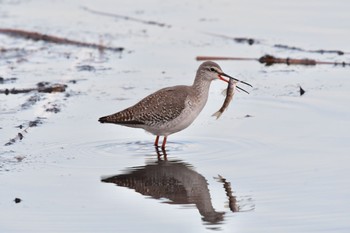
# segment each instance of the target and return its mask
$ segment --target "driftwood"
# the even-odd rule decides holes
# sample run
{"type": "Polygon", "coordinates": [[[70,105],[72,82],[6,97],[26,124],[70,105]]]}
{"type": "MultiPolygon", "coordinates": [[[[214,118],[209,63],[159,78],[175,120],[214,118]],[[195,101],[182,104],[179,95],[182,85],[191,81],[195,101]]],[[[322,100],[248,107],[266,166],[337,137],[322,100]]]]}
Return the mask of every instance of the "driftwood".
{"type": "Polygon", "coordinates": [[[156,26],[162,27],[166,27],[170,28],[172,26],[167,24],[149,20],[145,20],[136,18],[133,17],[116,14],[99,11],[87,8],[88,7],[82,7],[82,9],[90,13],[103,16],[111,17],[120,19],[125,20],[132,21],[144,24],[156,26]]]}
{"type": "Polygon", "coordinates": [[[252,58],[230,57],[226,57],[204,56],[198,56],[197,55],[196,60],[200,61],[205,60],[226,60],[247,61],[257,61],[268,66],[275,64],[300,65],[304,65],[311,66],[323,64],[329,65],[344,66],[342,67],[349,66],[350,66],[350,63],[342,62],[316,61],[318,60],[308,59],[302,59],[284,58],[280,58],[269,55],[265,55],[259,58],[252,58]]]}
{"type": "Polygon", "coordinates": [[[279,64],[296,65],[316,65],[317,63],[317,61],[316,60],[308,59],[298,59],[284,58],[280,58],[269,55],[267,55],[260,57],[258,60],[260,63],[265,64],[268,66],[275,64],[279,64]]]}
{"type": "Polygon", "coordinates": [[[13,94],[27,93],[30,92],[35,91],[43,93],[50,93],[61,92],[65,92],[67,85],[63,84],[51,84],[43,82],[37,84],[37,87],[33,88],[29,88],[17,89],[16,88],[10,89],[0,89],[0,94],[6,94],[4,95],[13,94]]]}
{"type": "Polygon", "coordinates": [[[326,50],[322,49],[314,50],[307,50],[302,48],[291,46],[279,44],[276,44],[272,46],[277,48],[291,50],[303,52],[316,53],[324,54],[327,53],[341,55],[349,54],[349,53],[339,50],[326,50]]]}
{"type": "Polygon", "coordinates": [[[55,36],[51,35],[44,34],[37,32],[23,30],[17,29],[12,29],[0,28],[0,33],[3,34],[14,37],[32,40],[37,41],[43,41],[51,43],[70,45],[93,48],[101,50],[109,50],[117,52],[121,52],[125,49],[122,47],[110,47],[99,44],[83,42],[55,36]]]}

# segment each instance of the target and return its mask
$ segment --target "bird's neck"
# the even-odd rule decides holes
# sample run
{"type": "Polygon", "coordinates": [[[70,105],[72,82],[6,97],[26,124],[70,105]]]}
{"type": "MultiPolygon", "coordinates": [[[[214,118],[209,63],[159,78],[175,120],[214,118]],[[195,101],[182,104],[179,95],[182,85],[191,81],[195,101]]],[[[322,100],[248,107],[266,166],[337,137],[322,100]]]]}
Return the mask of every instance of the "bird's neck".
{"type": "Polygon", "coordinates": [[[197,97],[201,98],[209,96],[208,95],[210,86],[211,82],[211,81],[201,78],[197,76],[194,81],[194,82],[192,86],[195,91],[197,97]]]}

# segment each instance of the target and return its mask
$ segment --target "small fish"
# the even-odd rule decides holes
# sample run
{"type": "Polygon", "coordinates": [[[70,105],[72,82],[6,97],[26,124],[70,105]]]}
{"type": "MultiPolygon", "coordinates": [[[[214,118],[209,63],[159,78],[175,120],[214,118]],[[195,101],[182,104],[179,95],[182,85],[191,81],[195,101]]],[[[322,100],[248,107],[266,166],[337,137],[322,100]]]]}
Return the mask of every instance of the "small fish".
{"type": "Polygon", "coordinates": [[[212,116],[216,116],[216,118],[217,120],[226,109],[231,101],[234,95],[236,88],[237,81],[233,80],[234,79],[229,79],[228,86],[226,92],[226,97],[222,106],[219,110],[212,115],[212,116]]]}

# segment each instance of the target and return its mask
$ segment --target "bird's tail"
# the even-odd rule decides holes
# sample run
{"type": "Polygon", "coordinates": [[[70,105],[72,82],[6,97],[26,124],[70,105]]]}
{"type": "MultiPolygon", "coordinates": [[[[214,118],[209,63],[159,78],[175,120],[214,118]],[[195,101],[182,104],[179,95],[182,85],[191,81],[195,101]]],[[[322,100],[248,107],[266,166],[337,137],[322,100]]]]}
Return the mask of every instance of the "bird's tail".
{"type": "Polygon", "coordinates": [[[125,125],[143,125],[144,123],[140,121],[132,119],[125,118],[125,115],[124,115],[120,113],[115,113],[117,114],[114,114],[102,117],[97,120],[101,123],[109,123],[125,125]]]}
{"type": "Polygon", "coordinates": [[[212,116],[215,116],[217,120],[221,115],[223,113],[220,111],[215,112],[212,116]]]}
{"type": "Polygon", "coordinates": [[[100,120],[97,120],[101,123],[112,123],[110,121],[110,117],[109,116],[105,116],[98,119],[100,120]]]}

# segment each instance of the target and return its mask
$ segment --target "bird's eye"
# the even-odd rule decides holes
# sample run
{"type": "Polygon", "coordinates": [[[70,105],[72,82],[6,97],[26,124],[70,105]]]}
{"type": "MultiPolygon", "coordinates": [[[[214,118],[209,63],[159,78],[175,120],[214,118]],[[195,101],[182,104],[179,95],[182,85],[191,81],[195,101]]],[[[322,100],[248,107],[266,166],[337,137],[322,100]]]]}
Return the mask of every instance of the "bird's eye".
{"type": "Polygon", "coordinates": [[[215,72],[217,72],[215,68],[211,67],[213,68],[210,68],[210,71],[215,72]]]}

